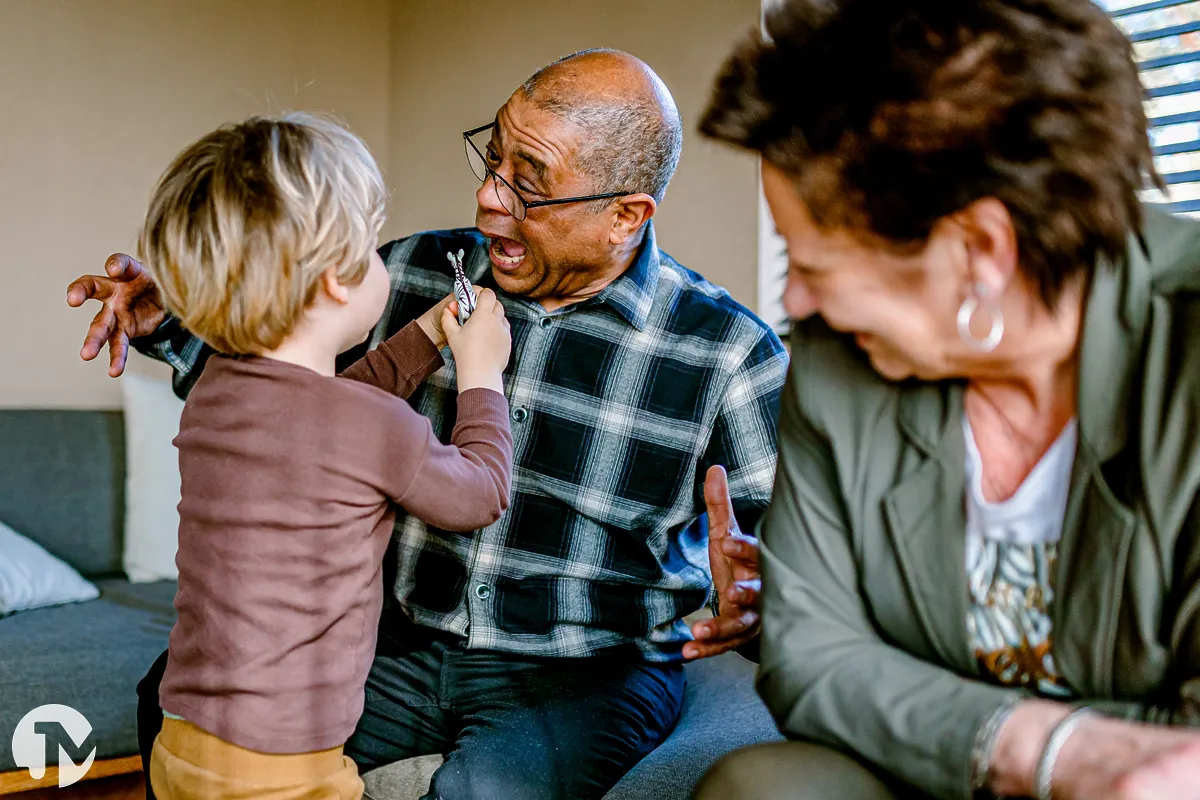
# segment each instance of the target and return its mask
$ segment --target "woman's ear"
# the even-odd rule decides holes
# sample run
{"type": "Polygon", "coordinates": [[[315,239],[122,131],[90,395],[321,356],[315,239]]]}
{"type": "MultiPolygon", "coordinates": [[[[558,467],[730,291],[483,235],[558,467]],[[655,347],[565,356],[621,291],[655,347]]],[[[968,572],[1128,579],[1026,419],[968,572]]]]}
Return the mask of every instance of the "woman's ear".
{"type": "Polygon", "coordinates": [[[321,274],[321,287],[325,294],[335,302],[343,305],[347,303],[349,299],[349,292],[347,287],[341,283],[338,277],[338,269],[335,267],[330,267],[321,274]]]}
{"type": "Polygon", "coordinates": [[[973,202],[953,217],[961,229],[972,281],[987,285],[995,297],[1003,294],[1017,272],[1019,255],[1015,227],[1006,206],[996,198],[986,197],[973,202]]]}

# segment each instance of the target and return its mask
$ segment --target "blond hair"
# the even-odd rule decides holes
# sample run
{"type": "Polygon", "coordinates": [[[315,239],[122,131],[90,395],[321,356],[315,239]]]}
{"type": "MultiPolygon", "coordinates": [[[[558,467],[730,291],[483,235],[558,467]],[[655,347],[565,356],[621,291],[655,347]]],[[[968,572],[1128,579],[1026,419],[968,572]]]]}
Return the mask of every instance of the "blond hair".
{"type": "Polygon", "coordinates": [[[233,355],[256,355],[279,348],[317,294],[321,273],[334,266],[340,282],[353,286],[364,278],[383,221],[386,192],[380,171],[368,148],[357,136],[335,121],[309,113],[291,112],[275,116],[259,116],[217,129],[183,151],[163,174],[154,189],[138,244],[139,253],[158,286],[165,306],[187,329],[218,350],[233,355]]]}

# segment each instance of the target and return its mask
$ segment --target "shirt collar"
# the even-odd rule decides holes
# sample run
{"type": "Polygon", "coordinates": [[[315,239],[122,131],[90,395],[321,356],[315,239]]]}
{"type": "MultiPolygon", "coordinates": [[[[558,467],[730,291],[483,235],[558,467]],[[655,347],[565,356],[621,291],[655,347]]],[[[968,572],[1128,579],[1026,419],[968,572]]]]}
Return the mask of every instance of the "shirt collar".
{"type": "Polygon", "coordinates": [[[656,293],[661,266],[659,251],[652,222],[647,222],[645,234],[639,252],[628,269],[593,299],[590,304],[608,304],[638,331],[643,330],[649,318],[656,293]]]}

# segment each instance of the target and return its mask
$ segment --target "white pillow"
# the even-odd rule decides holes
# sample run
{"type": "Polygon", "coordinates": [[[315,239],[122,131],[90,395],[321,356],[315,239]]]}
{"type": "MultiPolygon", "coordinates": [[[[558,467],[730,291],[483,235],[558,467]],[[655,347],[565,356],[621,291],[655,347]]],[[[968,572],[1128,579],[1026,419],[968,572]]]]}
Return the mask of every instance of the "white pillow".
{"type": "Polygon", "coordinates": [[[31,540],[0,522],[0,616],[13,612],[55,605],[91,600],[100,596],[97,587],[83,578],[78,572],[31,540]]]}
{"type": "Polygon", "coordinates": [[[172,441],[178,433],[183,403],[173,392],[169,381],[126,372],[121,381],[124,403],[126,454],[125,518],[123,564],[126,575],[134,583],[179,578],[175,560],[178,539],[180,488],[178,453],[172,441]]]}

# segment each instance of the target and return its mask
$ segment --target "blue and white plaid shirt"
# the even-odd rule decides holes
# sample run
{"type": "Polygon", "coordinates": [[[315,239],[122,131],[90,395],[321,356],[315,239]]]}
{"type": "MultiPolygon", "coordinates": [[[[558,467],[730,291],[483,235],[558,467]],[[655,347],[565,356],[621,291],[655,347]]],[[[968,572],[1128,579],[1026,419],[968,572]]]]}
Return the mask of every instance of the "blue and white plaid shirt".
{"type": "MultiPolygon", "coordinates": [[[[536,302],[498,290],[492,277],[487,240],[474,229],[424,233],[384,245],[379,251],[391,276],[391,295],[385,313],[366,346],[374,347],[452,292],[453,274],[445,253],[465,250],[464,268],[474,283],[496,289],[512,326],[513,354],[505,374],[514,438],[513,499],[508,513],[494,525],[467,535],[438,530],[403,512],[398,516],[394,595],[412,621],[464,637],[467,647],[552,657],[575,657],[636,647],[644,660],[675,661],[691,635],[683,618],[704,606],[711,590],[702,489],[707,467],[718,463],[727,469],[736,514],[743,528],[753,527],[770,499],[776,461],[776,418],[788,358],[776,334],[724,291],[683,267],[657,248],[653,228],[649,226],[641,252],[629,270],[593,299],[548,313],[536,302]]],[[[173,322],[137,346],[174,366],[176,391],[185,397],[211,350],[173,322]]],[[[447,349],[447,364],[409,399],[447,442],[456,418],[455,367],[447,349]]],[[[338,362],[343,369],[366,351],[361,347],[338,362]]],[[[446,502],[453,502],[454,487],[447,487],[446,502]]]]}

